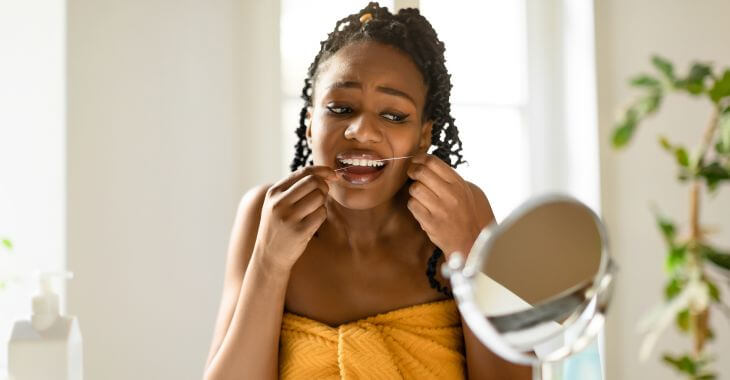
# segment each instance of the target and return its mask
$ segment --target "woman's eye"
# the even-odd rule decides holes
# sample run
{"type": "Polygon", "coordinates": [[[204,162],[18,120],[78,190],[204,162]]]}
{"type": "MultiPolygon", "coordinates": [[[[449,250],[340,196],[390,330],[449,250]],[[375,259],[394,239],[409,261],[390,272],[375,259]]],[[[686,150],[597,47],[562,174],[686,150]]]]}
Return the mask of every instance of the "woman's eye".
{"type": "Polygon", "coordinates": [[[344,114],[352,111],[351,110],[349,107],[339,106],[327,106],[327,109],[331,112],[335,114],[344,114]]]}
{"type": "Polygon", "coordinates": [[[381,115],[391,121],[396,122],[400,122],[404,121],[407,117],[409,115],[404,115],[392,113],[385,113],[381,115]]]}

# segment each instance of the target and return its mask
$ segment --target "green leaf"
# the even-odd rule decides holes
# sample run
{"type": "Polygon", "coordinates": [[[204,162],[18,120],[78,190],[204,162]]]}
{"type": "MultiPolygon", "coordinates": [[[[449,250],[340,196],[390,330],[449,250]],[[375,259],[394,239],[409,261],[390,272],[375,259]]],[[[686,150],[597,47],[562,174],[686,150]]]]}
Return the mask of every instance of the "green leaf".
{"type": "Polygon", "coordinates": [[[718,288],[715,283],[705,278],[705,282],[708,286],[709,295],[712,300],[716,302],[720,302],[720,293],[718,288]]]}
{"type": "Polygon", "coordinates": [[[730,270],[730,254],[718,251],[712,247],[705,245],[700,245],[700,251],[701,255],[711,262],[716,265],[727,270],[730,270]]]}
{"type": "Polygon", "coordinates": [[[730,113],[724,113],[720,118],[718,122],[719,136],[718,141],[716,145],[716,151],[721,154],[730,153],[730,113]]]}
{"type": "Polygon", "coordinates": [[[726,180],[730,180],[730,171],[721,165],[719,162],[716,161],[700,168],[698,175],[705,178],[708,186],[708,188],[712,193],[715,189],[719,183],[726,180]]]}
{"type": "Polygon", "coordinates": [[[690,82],[699,82],[703,81],[706,77],[711,76],[712,72],[711,65],[706,63],[694,63],[691,68],[687,80],[690,82]]]}
{"type": "Polygon", "coordinates": [[[664,290],[665,294],[665,299],[670,300],[680,293],[684,285],[683,281],[673,276],[666,285],[664,290]]]}
{"type": "Polygon", "coordinates": [[[661,147],[667,151],[670,152],[674,149],[666,137],[662,136],[660,136],[659,141],[661,147]]]}
{"type": "Polygon", "coordinates": [[[691,68],[688,77],[679,83],[679,87],[686,89],[690,93],[694,95],[699,95],[705,91],[705,79],[713,73],[710,66],[706,64],[700,63],[694,63],[691,68]]]}
{"type": "Polygon", "coordinates": [[[730,153],[730,150],[728,150],[728,147],[723,144],[722,141],[718,141],[715,145],[715,151],[719,154],[725,154],[730,153]]]}
{"type": "Polygon", "coordinates": [[[681,167],[688,168],[690,163],[689,155],[685,148],[681,146],[674,146],[664,137],[660,137],[659,143],[665,150],[673,154],[677,162],[681,167]]]}
{"type": "Polygon", "coordinates": [[[2,245],[5,246],[8,250],[12,250],[13,249],[13,245],[11,241],[9,239],[5,238],[1,240],[2,245]]]}
{"type": "Polygon", "coordinates": [[[640,99],[635,106],[636,111],[639,119],[644,117],[655,112],[659,107],[662,98],[660,92],[652,92],[652,93],[640,99]]]}
{"type": "Polygon", "coordinates": [[[709,92],[711,98],[713,102],[718,103],[720,99],[730,95],[730,69],[727,69],[724,73],[722,77],[716,81],[712,87],[709,92]]]}
{"type": "Polygon", "coordinates": [[[675,149],[675,156],[678,164],[683,167],[688,167],[689,165],[689,157],[687,152],[684,147],[679,147],[675,149]]]}
{"type": "Polygon", "coordinates": [[[657,55],[652,57],[652,63],[660,72],[664,74],[665,78],[671,83],[674,84],[676,80],[674,73],[674,69],[672,63],[666,59],[657,55]]]}
{"type": "Polygon", "coordinates": [[[685,308],[677,314],[676,318],[676,322],[679,329],[683,332],[688,332],[690,328],[690,314],[689,309],[685,308]]]}
{"type": "Polygon", "coordinates": [[[674,245],[670,247],[668,254],[666,258],[666,269],[669,273],[673,273],[680,267],[685,263],[686,251],[686,245],[678,246],[674,246],[674,245]]]}
{"type": "Polygon", "coordinates": [[[690,375],[695,375],[697,372],[697,364],[689,356],[685,355],[681,357],[674,357],[665,354],[662,359],[667,363],[671,365],[676,369],[681,372],[686,373],[690,375]]]}
{"type": "Polygon", "coordinates": [[[660,87],[660,81],[654,77],[647,74],[641,74],[630,80],[630,85],[637,87],[660,87]]]}
{"type": "Polygon", "coordinates": [[[655,218],[658,226],[667,244],[672,245],[676,234],[676,228],[673,222],[669,219],[655,211],[655,218]]]}
{"type": "Polygon", "coordinates": [[[636,127],[637,119],[636,111],[630,108],[626,113],[626,114],[623,120],[619,123],[614,131],[612,142],[614,147],[619,148],[625,146],[631,138],[633,134],[636,127]]]}

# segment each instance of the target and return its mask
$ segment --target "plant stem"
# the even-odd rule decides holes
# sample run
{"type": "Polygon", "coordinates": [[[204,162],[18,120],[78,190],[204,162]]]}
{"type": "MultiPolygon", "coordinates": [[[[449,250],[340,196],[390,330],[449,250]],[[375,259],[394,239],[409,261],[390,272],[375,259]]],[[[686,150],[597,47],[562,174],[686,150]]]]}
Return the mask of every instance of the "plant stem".
{"type": "MultiPolygon", "coordinates": [[[[699,223],[699,216],[700,188],[701,184],[700,180],[696,179],[692,183],[690,194],[690,223],[691,229],[690,250],[691,254],[689,264],[692,271],[696,270],[702,272],[702,264],[698,248],[699,242],[702,238],[699,223]]],[[[694,341],[693,350],[694,358],[698,359],[702,352],[706,336],[708,309],[698,310],[690,308],[690,323],[694,341]]]]}
{"type": "Polygon", "coordinates": [[[705,157],[710,146],[714,138],[715,133],[717,129],[718,124],[719,112],[719,108],[715,107],[713,110],[712,116],[708,125],[704,132],[698,157],[697,167],[694,169],[698,170],[700,169],[699,165],[705,161],[705,157]]]}
{"type": "MultiPolygon", "coordinates": [[[[702,234],[699,223],[700,191],[701,182],[697,179],[695,179],[692,184],[690,192],[690,215],[691,235],[691,239],[695,244],[693,246],[698,243],[702,238],[702,234]]],[[[694,254],[696,250],[692,249],[694,254]]]]}
{"type": "MultiPolygon", "coordinates": [[[[691,253],[691,265],[696,267],[692,269],[699,271],[701,279],[705,277],[703,262],[699,252],[699,246],[704,238],[701,230],[699,221],[700,207],[700,192],[702,184],[702,179],[695,177],[693,180],[690,192],[690,209],[691,243],[690,247],[691,253]]],[[[694,348],[693,352],[696,360],[700,357],[708,334],[709,306],[702,310],[690,310],[690,322],[694,338],[694,348]]],[[[718,109],[715,107],[709,124],[704,132],[697,162],[696,161],[695,173],[698,173],[705,160],[708,149],[711,144],[717,128],[717,123],[719,115],[718,109]]]]}
{"type": "Polygon", "coordinates": [[[694,351],[695,359],[699,359],[703,349],[708,333],[709,307],[706,307],[703,311],[698,314],[692,316],[695,329],[694,342],[694,351]]]}

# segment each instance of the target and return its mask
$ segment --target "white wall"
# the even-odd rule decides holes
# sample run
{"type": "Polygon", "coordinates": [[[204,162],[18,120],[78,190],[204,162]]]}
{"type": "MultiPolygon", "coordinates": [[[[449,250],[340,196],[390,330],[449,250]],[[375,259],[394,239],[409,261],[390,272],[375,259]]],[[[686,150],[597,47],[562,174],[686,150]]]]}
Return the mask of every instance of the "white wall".
{"type": "MultiPolygon", "coordinates": [[[[680,73],[686,73],[692,60],[711,60],[721,67],[730,67],[730,50],[727,39],[730,2],[723,0],[688,1],[684,0],[611,0],[595,1],[600,133],[601,146],[602,208],[611,238],[612,250],[620,266],[615,298],[610,310],[606,336],[607,348],[607,379],[653,379],[682,378],[658,360],[662,352],[681,353],[691,349],[691,339],[679,335],[674,328],[661,340],[651,359],[645,363],[640,363],[637,356],[641,338],[636,333],[636,322],[651,306],[661,298],[666,277],[663,271],[664,246],[649,210],[649,200],[654,201],[665,212],[686,226],[688,218],[689,188],[676,182],[676,166],[670,156],[661,150],[657,142],[657,134],[664,134],[674,141],[696,146],[710,117],[709,105],[682,95],[669,97],[657,116],[644,124],[627,150],[619,153],[610,148],[610,137],[619,108],[633,97],[626,80],[638,72],[652,70],[649,60],[651,54],[658,53],[675,62],[680,73]]],[[[716,242],[730,248],[730,186],[724,185],[716,199],[709,201],[704,197],[701,221],[722,228],[722,233],[716,237],[716,242]]],[[[720,378],[730,377],[730,330],[726,319],[716,311],[711,321],[719,341],[708,348],[719,357],[714,367],[720,371],[720,378]]],[[[730,292],[725,286],[724,291],[726,301],[730,292]]]]}
{"type": "Polygon", "coordinates": [[[250,185],[279,178],[280,158],[278,38],[278,2],[165,0],[128,1],[68,0],[68,268],[77,275],[69,284],[69,313],[78,315],[84,340],[85,376],[90,379],[199,379],[203,371],[221,295],[226,248],[238,200],[250,185]]]}

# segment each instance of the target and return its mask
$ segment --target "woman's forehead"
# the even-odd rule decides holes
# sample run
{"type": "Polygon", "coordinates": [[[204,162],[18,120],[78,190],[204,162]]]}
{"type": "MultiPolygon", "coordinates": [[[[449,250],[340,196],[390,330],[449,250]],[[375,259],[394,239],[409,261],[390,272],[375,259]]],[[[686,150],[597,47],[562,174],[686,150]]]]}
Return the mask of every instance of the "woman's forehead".
{"type": "Polygon", "coordinates": [[[385,87],[399,90],[413,97],[415,101],[423,103],[426,91],[425,83],[419,69],[407,54],[394,47],[374,42],[360,42],[345,46],[323,63],[318,73],[317,87],[325,92],[331,88],[337,88],[339,83],[358,83],[363,87],[385,87]]]}

